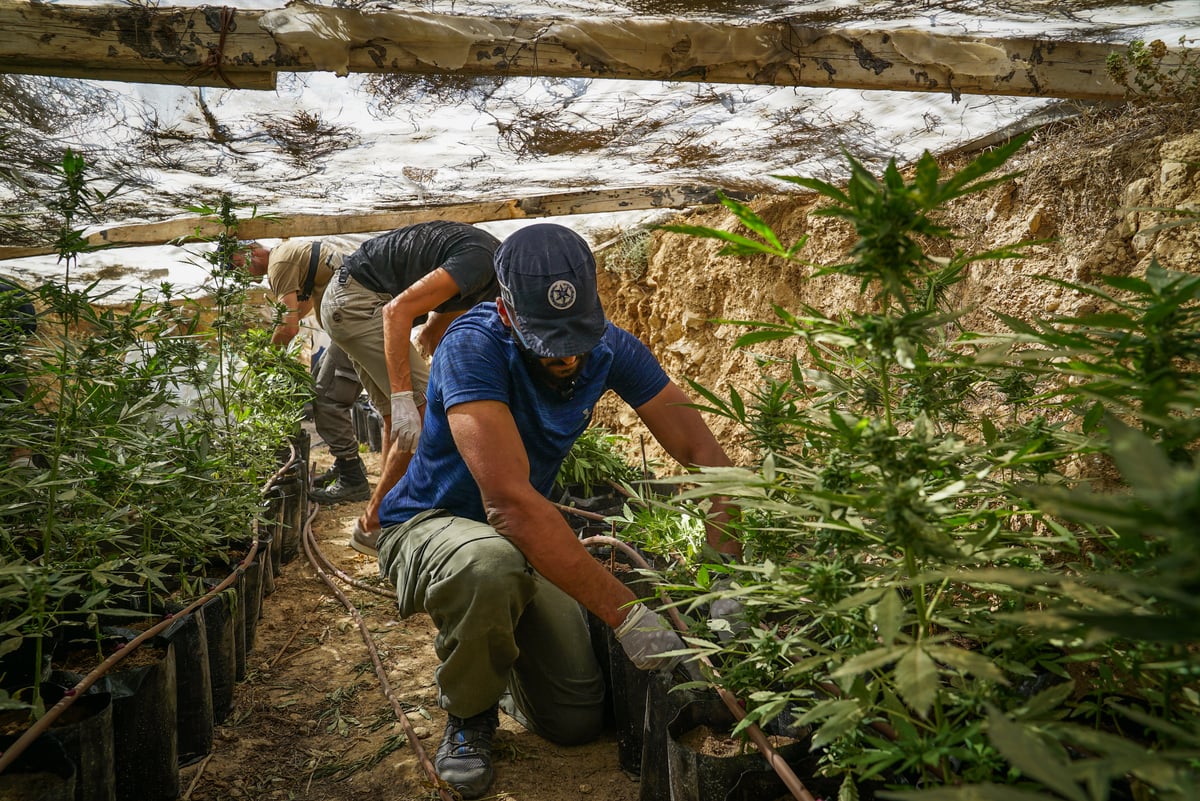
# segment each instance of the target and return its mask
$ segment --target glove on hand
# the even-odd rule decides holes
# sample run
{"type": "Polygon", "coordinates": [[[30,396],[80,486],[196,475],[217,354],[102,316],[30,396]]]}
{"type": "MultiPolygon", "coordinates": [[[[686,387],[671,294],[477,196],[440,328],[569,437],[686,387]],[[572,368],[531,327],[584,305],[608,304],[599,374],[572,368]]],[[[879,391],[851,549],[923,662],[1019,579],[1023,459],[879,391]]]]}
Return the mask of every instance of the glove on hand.
{"type": "MultiPolygon", "coordinates": [[[[743,603],[737,598],[718,598],[709,605],[709,627],[716,635],[719,642],[724,645],[731,641],[739,634],[749,628],[745,619],[743,603]]],[[[731,589],[731,582],[724,580],[713,587],[714,591],[731,589]]]]}
{"type": "Polygon", "coordinates": [[[422,427],[422,422],[413,398],[412,390],[394,392],[390,395],[391,415],[391,429],[390,434],[394,446],[407,453],[414,453],[422,427]]]}
{"type": "Polygon", "coordinates": [[[615,636],[634,665],[641,670],[672,670],[681,662],[682,656],[662,656],[667,652],[685,649],[683,641],[663,617],[640,602],[631,608],[626,619],[614,630],[615,636]]]}

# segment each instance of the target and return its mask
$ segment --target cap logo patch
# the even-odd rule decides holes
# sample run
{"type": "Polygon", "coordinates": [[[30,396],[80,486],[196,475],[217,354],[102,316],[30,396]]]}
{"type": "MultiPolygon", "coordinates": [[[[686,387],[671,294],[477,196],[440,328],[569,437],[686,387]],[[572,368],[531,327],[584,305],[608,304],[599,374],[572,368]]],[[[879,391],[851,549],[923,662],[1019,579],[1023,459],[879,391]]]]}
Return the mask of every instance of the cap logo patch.
{"type": "Polygon", "coordinates": [[[549,287],[547,297],[548,301],[552,307],[560,311],[568,309],[574,305],[577,294],[576,288],[571,282],[564,280],[558,280],[549,287]]]}

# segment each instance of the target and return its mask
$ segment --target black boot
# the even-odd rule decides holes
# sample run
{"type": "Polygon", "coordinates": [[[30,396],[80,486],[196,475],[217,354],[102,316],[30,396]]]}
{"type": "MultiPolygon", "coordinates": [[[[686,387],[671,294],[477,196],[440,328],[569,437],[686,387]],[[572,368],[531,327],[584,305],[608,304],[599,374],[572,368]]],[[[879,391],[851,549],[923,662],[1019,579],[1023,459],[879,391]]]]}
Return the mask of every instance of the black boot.
{"type": "Polygon", "coordinates": [[[312,486],[315,488],[324,488],[330,484],[339,477],[341,473],[338,461],[335,461],[330,467],[323,472],[315,476],[312,480],[312,486]]]}
{"type": "Polygon", "coordinates": [[[365,466],[358,456],[347,459],[338,458],[335,463],[339,476],[324,488],[314,488],[309,495],[314,502],[330,505],[347,502],[368,500],[372,494],[365,472],[365,466]]]}

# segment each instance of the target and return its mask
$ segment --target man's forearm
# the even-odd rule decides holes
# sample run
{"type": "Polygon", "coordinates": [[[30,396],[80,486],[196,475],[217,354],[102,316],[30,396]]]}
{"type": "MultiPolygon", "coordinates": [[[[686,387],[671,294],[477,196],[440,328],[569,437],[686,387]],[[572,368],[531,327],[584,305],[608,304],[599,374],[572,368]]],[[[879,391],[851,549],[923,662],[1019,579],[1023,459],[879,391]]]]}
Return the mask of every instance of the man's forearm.
{"type": "Polygon", "coordinates": [[[286,348],[294,338],[298,332],[298,326],[280,325],[274,329],[272,337],[272,342],[275,346],[286,348]]]}
{"type": "Polygon", "coordinates": [[[410,365],[410,339],[412,332],[412,318],[390,307],[385,307],[384,318],[384,351],[390,387],[389,393],[413,390],[410,365]]]}
{"type": "Polygon", "coordinates": [[[379,512],[383,500],[404,475],[413,455],[396,448],[391,448],[388,453],[382,465],[380,478],[371,497],[368,502],[364,516],[366,523],[365,528],[372,530],[379,527],[379,512]]]}
{"type": "Polygon", "coordinates": [[[590,555],[575,536],[558,511],[543,499],[537,509],[504,509],[488,507],[489,522],[519,548],[534,569],[612,627],[618,626],[628,614],[628,607],[637,598],[631,591],[590,555]]]}

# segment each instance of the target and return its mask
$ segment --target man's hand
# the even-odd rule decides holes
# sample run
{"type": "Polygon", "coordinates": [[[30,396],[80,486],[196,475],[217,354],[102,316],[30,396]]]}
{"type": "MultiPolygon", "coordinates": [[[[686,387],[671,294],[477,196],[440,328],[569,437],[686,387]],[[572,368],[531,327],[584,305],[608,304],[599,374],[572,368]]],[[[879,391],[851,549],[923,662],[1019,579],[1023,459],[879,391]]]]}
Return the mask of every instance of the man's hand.
{"type": "MultiPolygon", "coordinates": [[[[717,598],[709,606],[709,627],[716,635],[719,642],[723,645],[728,643],[748,628],[745,617],[743,603],[737,598],[717,598]]],[[[730,589],[729,581],[716,589],[730,589]]]]}
{"type": "Polygon", "coordinates": [[[643,670],[673,670],[682,660],[682,656],[663,656],[668,652],[682,650],[686,647],[680,637],[663,617],[640,602],[631,608],[627,617],[614,631],[616,637],[635,666],[643,670]]]}
{"type": "Polygon", "coordinates": [[[406,390],[390,394],[391,414],[391,427],[390,436],[394,447],[398,447],[401,452],[414,453],[422,427],[422,422],[413,398],[413,390],[406,390]]]}

